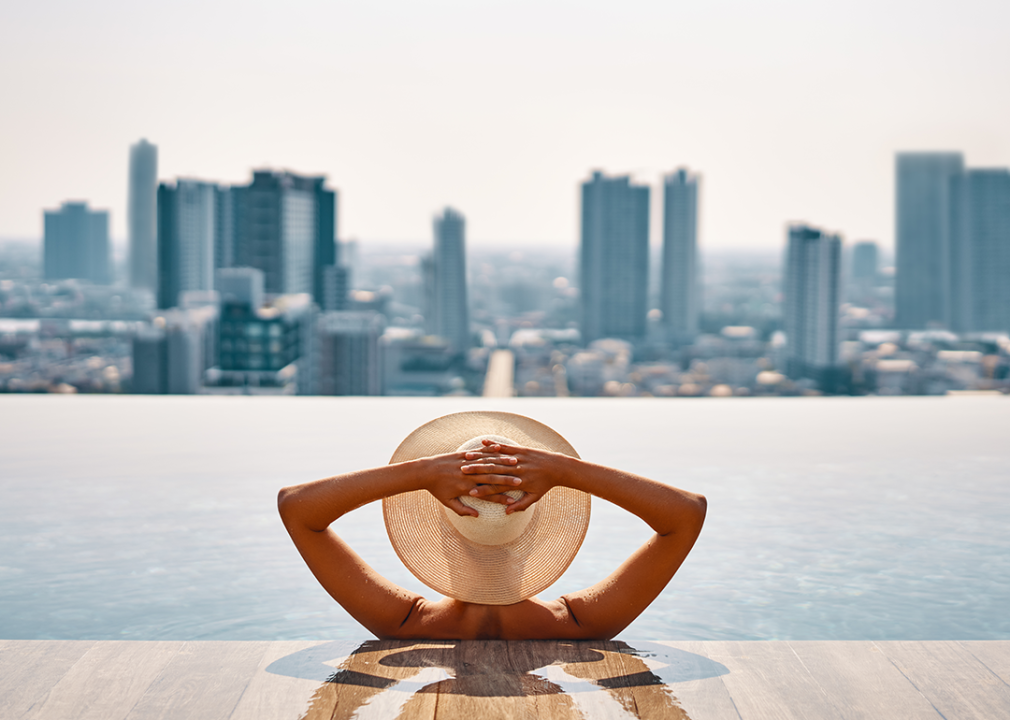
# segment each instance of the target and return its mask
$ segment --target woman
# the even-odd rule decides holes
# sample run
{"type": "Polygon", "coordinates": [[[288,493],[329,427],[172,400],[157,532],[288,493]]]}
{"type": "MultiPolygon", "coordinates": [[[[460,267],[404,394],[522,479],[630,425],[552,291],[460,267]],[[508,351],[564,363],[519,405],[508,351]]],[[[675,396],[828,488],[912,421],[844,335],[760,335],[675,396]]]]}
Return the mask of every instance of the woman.
{"type": "Polygon", "coordinates": [[[560,435],[534,420],[509,413],[480,412],[451,414],[418,428],[401,444],[389,465],[281,489],[278,500],[281,518],[304,560],[327,592],[367,629],[382,639],[610,639],[626,627],[657,597],[682,564],[699,535],[707,511],[704,497],[626,472],[583,461],[560,435]],[[656,533],[608,577],[593,586],[546,603],[534,597],[565,571],[585,535],[591,494],[609,501],[642,518],[656,533]],[[449,597],[435,602],[395,585],[368,566],[329,526],[348,511],[382,498],[388,533],[399,556],[419,579],[449,597]]]}

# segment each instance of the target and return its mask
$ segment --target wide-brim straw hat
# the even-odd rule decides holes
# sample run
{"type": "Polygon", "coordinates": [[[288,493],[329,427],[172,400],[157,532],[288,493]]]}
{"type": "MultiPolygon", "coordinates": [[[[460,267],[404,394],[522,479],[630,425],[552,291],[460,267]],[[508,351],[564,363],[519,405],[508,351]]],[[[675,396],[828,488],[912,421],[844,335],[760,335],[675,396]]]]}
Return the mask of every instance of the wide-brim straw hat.
{"type": "MultiPolygon", "coordinates": [[[[384,522],[393,547],[405,566],[424,584],[443,595],[468,602],[492,605],[512,604],[533,596],[547,588],[562,575],[576,555],[588,529],[591,495],[560,485],[551,489],[527,510],[507,516],[527,515],[519,536],[500,544],[483,544],[468,538],[458,529],[456,516],[424,489],[383,498],[384,522]]],[[[510,440],[509,444],[558,452],[576,458],[580,456],[564,438],[548,426],[524,416],[503,412],[480,411],[456,413],[432,420],[413,431],[394,452],[390,464],[457,451],[463,446],[485,436],[510,440]]],[[[476,525],[487,513],[481,507],[481,518],[464,518],[476,525]]],[[[489,509],[502,512],[504,505],[489,509]]]]}

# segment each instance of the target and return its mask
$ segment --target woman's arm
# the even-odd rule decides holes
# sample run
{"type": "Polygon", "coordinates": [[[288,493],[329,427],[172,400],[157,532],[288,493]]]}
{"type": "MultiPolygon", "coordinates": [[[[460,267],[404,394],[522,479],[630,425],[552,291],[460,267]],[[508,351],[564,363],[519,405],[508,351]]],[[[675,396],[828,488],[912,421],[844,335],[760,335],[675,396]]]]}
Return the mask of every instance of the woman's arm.
{"type": "MultiPolygon", "coordinates": [[[[590,463],[560,454],[534,449],[499,445],[485,441],[485,453],[468,453],[471,463],[463,467],[464,474],[483,476],[486,482],[505,484],[518,477],[518,487],[528,494],[507,509],[507,513],[525,510],[553,487],[561,485],[584,491],[614,503],[638,516],[655,531],[655,535],[639,548],[611,576],[588,588],[562,597],[583,638],[612,638],[635,619],[661,592],[679,568],[695,543],[704,522],[707,504],[704,496],[675,488],[634,474],[590,463]],[[516,457],[516,465],[506,459],[516,457]]],[[[490,493],[491,489],[478,486],[469,491],[475,496],[490,493]]]]}
{"type": "MultiPolygon", "coordinates": [[[[360,623],[379,637],[393,637],[425,599],[389,581],[364,562],[329,526],[345,513],[370,502],[403,492],[425,489],[429,491],[441,502],[461,515],[477,515],[477,511],[462,504],[458,498],[468,493],[483,478],[462,475],[460,468],[465,462],[464,453],[452,453],[337,476],[300,485],[283,488],[278,494],[278,508],[284,524],[302,557],[323,588],[360,623]]],[[[504,502],[505,496],[492,493],[488,487],[489,498],[504,502]]]]}

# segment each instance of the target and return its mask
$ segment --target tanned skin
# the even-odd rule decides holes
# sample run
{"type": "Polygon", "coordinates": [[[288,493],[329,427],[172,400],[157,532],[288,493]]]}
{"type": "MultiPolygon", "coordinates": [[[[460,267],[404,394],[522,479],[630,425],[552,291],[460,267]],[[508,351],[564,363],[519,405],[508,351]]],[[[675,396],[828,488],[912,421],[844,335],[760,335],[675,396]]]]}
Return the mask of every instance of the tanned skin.
{"type": "Polygon", "coordinates": [[[485,440],[482,450],[443,454],[346,474],[281,489],[278,499],[279,511],[288,532],[307,565],[326,591],[368,630],[383,639],[610,639],[626,627],[657,597],[683,563],[699,535],[706,513],[706,497],[638,476],[549,451],[504,445],[485,440]],[[609,501],[642,518],[656,533],[607,578],[590,587],[547,602],[532,598],[510,605],[482,605],[449,598],[434,602],[392,583],[366,564],[329,526],[342,515],[368,503],[403,492],[425,490],[459,515],[479,515],[458,499],[467,495],[506,504],[506,513],[522,512],[556,486],[569,486],[609,501]],[[502,492],[519,488],[527,494],[515,501],[502,492]]]}

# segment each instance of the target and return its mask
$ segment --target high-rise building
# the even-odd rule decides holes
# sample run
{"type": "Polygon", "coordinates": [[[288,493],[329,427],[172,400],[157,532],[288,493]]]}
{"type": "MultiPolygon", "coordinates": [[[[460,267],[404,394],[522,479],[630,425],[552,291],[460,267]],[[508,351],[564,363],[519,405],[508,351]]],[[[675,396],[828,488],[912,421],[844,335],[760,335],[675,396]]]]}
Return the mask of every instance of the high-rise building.
{"type": "Polygon", "coordinates": [[[635,341],[645,337],[647,309],[649,232],[649,187],[632,185],[628,177],[605,177],[601,172],[594,172],[591,179],[581,185],[580,287],[582,310],[582,339],[585,344],[600,338],[612,337],[635,341]]]}
{"type": "Polygon", "coordinates": [[[786,372],[792,378],[808,378],[816,381],[822,389],[834,391],[838,361],[838,329],[841,240],[837,235],[829,235],[818,229],[802,224],[795,224],[788,227],[788,242],[784,290],[784,319],[787,338],[786,372]]]}
{"type": "Polygon", "coordinates": [[[879,249],[877,243],[872,241],[861,241],[854,244],[852,250],[848,269],[849,273],[843,273],[846,277],[846,300],[857,305],[872,305],[877,303],[879,298],[877,292],[879,277],[879,249]]]}
{"type": "Polygon", "coordinates": [[[879,252],[877,243],[870,241],[861,241],[854,244],[852,258],[852,279],[855,283],[871,285],[877,280],[879,266],[879,252]]]}
{"type": "Polygon", "coordinates": [[[315,394],[315,311],[310,294],[275,295],[271,299],[264,296],[264,272],[255,268],[227,268],[218,271],[216,283],[221,300],[221,311],[219,327],[219,367],[212,373],[215,383],[222,386],[274,387],[294,386],[299,394],[315,394]]]}
{"type": "Polygon", "coordinates": [[[217,185],[215,189],[215,224],[214,257],[215,269],[235,267],[235,206],[233,189],[229,186],[217,185]]]}
{"type": "Polygon", "coordinates": [[[157,147],[142,138],[138,143],[130,147],[127,221],[128,225],[129,260],[129,281],[130,287],[156,293],[158,280],[156,236],[156,223],[157,147]]]}
{"type": "Polygon", "coordinates": [[[455,353],[465,353],[471,346],[466,270],[465,239],[465,219],[462,214],[450,208],[446,209],[434,219],[434,249],[429,267],[429,308],[427,312],[432,333],[445,339],[455,353]]]}
{"type": "Polygon", "coordinates": [[[254,309],[248,305],[235,303],[223,303],[220,327],[220,367],[222,371],[276,373],[302,357],[301,335],[312,330],[303,321],[312,301],[307,294],[276,296],[270,305],[254,309]]]}
{"type": "Polygon", "coordinates": [[[252,182],[247,186],[231,188],[234,207],[234,265],[258,268],[264,272],[266,292],[272,294],[309,293],[320,307],[325,305],[327,268],[338,264],[336,245],[336,192],[325,188],[325,178],[301,176],[288,172],[263,171],[254,171],[252,182]]]}
{"type": "Polygon", "coordinates": [[[87,280],[96,284],[110,284],[110,265],[108,215],[107,211],[91,211],[85,202],[64,202],[60,210],[44,211],[43,271],[46,280],[73,278],[87,280]]]}
{"type": "Polygon", "coordinates": [[[347,309],[350,286],[349,270],[346,266],[336,265],[323,266],[322,287],[322,298],[320,303],[317,299],[317,303],[323,311],[339,311],[347,309]]]}
{"type": "Polygon", "coordinates": [[[337,240],[337,193],[325,187],[325,178],[314,178],[314,188],[316,219],[313,267],[313,298],[317,305],[324,309],[339,310],[343,308],[334,306],[342,303],[341,291],[346,297],[346,270],[339,265],[339,248],[337,240]]]}
{"type": "Polygon", "coordinates": [[[1010,332],[1010,169],[969,169],[955,180],[953,186],[953,219],[950,292],[951,300],[951,328],[961,332],[1010,332]]]}
{"type": "Polygon", "coordinates": [[[957,253],[952,236],[952,184],[963,171],[963,159],[960,153],[947,152],[943,153],[899,153],[896,158],[896,260],[895,299],[896,321],[900,328],[921,329],[932,327],[949,327],[953,324],[952,285],[952,264],[957,253]]]}
{"type": "Polygon", "coordinates": [[[661,287],[661,310],[668,340],[679,342],[690,341],[698,333],[699,289],[697,278],[698,180],[697,176],[689,174],[686,169],[679,169],[664,178],[663,191],[664,200],[663,217],[663,261],[661,287]]]}
{"type": "Polygon", "coordinates": [[[175,184],[163,183],[159,185],[157,198],[158,230],[157,236],[158,260],[158,286],[157,299],[159,308],[177,307],[180,293],[194,290],[207,291],[214,289],[215,253],[218,237],[217,227],[218,215],[216,204],[219,190],[211,183],[180,179],[175,184]]]}
{"type": "Polygon", "coordinates": [[[316,371],[319,395],[382,395],[382,366],[379,341],[384,329],[385,319],[380,313],[372,311],[322,312],[318,317],[316,326],[318,363],[316,371]]]}

